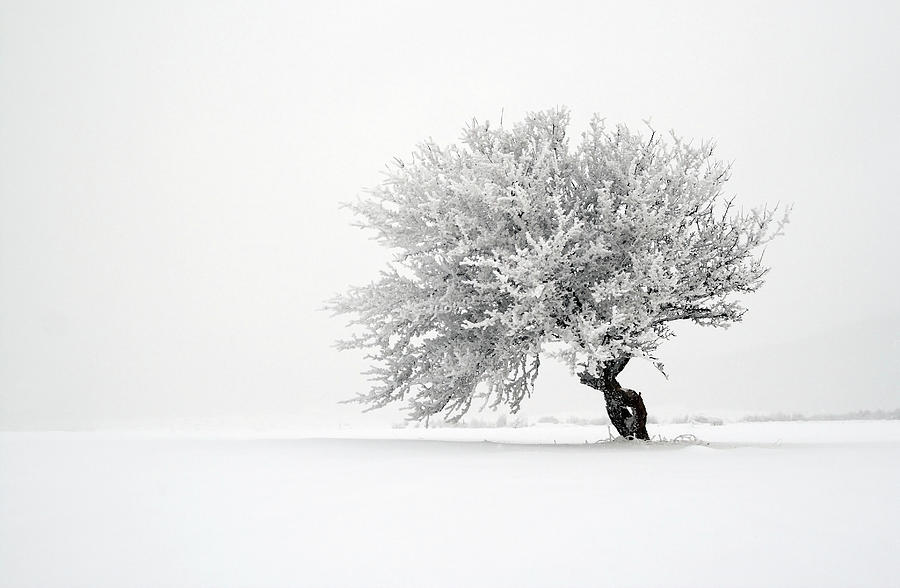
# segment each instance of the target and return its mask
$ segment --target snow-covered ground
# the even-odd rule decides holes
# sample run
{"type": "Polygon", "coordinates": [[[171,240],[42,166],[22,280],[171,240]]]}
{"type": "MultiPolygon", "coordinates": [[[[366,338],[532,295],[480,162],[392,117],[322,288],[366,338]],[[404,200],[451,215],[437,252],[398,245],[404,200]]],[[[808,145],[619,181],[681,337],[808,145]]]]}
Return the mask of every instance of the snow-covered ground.
{"type": "Polygon", "coordinates": [[[683,434],[695,434],[703,443],[592,443],[608,437],[606,427],[551,425],[514,429],[419,429],[262,434],[0,433],[0,587],[122,587],[475,586],[642,586],[754,586],[826,587],[900,586],[900,422],[870,422],[804,422],[653,426],[650,434],[670,439],[683,434]]]}

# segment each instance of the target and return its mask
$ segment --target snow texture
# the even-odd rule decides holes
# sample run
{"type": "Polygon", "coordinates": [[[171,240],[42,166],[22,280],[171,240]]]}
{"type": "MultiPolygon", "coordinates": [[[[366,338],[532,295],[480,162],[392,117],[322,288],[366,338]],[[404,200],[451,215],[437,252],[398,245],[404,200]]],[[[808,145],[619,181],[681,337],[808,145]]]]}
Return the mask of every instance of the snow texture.
{"type": "Polygon", "coordinates": [[[650,433],[671,439],[682,434],[696,434],[701,443],[592,443],[608,437],[606,428],[553,425],[513,429],[411,429],[370,432],[310,432],[319,438],[232,435],[0,433],[0,584],[3,588],[240,587],[474,587],[590,586],[795,587],[897,586],[900,525],[900,422],[790,423],[655,426],[650,433]]]}

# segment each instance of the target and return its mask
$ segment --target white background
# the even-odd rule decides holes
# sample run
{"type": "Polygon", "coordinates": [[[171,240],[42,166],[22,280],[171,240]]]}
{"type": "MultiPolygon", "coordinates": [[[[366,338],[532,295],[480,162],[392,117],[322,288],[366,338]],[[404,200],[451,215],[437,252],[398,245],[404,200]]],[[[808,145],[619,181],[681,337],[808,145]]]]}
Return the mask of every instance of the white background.
{"type": "MultiPolygon", "coordinates": [[[[732,188],[742,205],[794,202],[794,215],[786,237],[769,247],[770,283],[752,298],[745,322],[728,331],[688,328],[661,350],[672,378],[667,382],[646,366],[629,367],[622,381],[643,391],[652,413],[852,410],[897,407],[898,233],[898,9],[894,3],[509,3],[426,3],[172,2],[0,2],[0,428],[255,426],[397,421],[396,412],[361,418],[356,407],[335,405],[366,385],[362,358],[330,348],[343,324],[317,309],[338,290],[373,278],[386,258],[338,206],[380,181],[383,164],[427,137],[453,143],[470,117],[515,123],[529,110],[568,105],[577,135],[593,112],[637,128],[643,118],[688,137],[718,139],[720,156],[734,162],[732,188]]],[[[602,413],[601,401],[557,366],[548,365],[528,412],[602,413]]]]}

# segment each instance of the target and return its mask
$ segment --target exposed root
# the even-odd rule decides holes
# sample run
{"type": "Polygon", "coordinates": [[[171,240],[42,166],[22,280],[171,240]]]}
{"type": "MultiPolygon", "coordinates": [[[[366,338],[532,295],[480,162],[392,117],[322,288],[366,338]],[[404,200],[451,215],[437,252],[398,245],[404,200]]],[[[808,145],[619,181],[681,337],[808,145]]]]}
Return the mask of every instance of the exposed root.
{"type": "Polygon", "coordinates": [[[709,442],[703,441],[699,439],[693,434],[681,434],[676,436],[671,439],[658,434],[647,440],[639,440],[629,439],[619,436],[613,436],[610,429],[608,427],[608,438],[594,441],[593,444],[604,444],[626,442],[633,445],[635,441],[642,441],[644,445],[655,445],[659,444],[680,445],[696,445],[709,446],[709,442]]]}

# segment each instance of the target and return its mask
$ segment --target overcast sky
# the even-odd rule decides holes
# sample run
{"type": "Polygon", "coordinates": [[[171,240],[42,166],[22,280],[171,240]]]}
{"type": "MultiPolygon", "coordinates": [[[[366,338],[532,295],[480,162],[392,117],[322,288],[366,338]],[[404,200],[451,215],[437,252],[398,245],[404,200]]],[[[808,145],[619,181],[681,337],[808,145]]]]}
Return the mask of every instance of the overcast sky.
{"type": "MultiPolygon", "coordinates": [[[[735,163],[731,188],[742,204],[795,203],[787,235],[766,252],[773,269],[767,285],[750,299],[747,320],[727,331],[687,327],[660,350],[672,376],[668,382],[644,366],[628,367],[622,382],[643,391],[651,414],[825,411],[899,407],[896,328],[900,325],[898,206],[900,22],[896,3],[550,3],[388,3],[212,2],[0,2],[0,428],[163,426],[223,424],[390,422],[394,414],[357,418],[358,408],[334,404],[366,386],[361,356],[336,352],[331,346],[343,323],[318,310],[337,290],[372,279],[386,258],[338,205],[379,182],[384,163],[428,137],[454,143],[470,118],[517,121],[526,111],[568,105],[578,134],[593,113],[636,127],[649,117],[656,128],[719,141],[719,155],[735,163]]],[[[529,413],[603,414],[602,400],[557,366],[547,365],[529,413]]]]}

